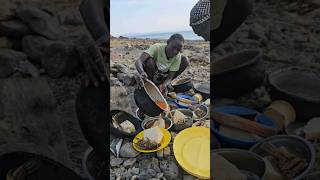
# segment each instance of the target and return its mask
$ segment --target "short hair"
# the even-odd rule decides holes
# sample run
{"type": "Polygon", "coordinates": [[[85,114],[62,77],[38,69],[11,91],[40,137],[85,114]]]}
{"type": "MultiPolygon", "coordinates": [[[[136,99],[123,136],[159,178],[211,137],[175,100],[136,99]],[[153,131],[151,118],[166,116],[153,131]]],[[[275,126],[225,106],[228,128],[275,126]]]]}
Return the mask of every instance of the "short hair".
{"type": "Polygon", "coordinates": [[[172,35],[171,35],[167,42],[169,43],[171,41],[175,39],[177,39],[183,42],[184,42],[184,37],[180,34],[176,33],[172,35]]]}
{"type": "Polygon", "coordinates": [[[195,27],[193,26],[198,26],[205,22],[210,20],[210,10],[211,0],[199,0],[196,4],[192,9],[190,13],[190,26],[195,27]]]}

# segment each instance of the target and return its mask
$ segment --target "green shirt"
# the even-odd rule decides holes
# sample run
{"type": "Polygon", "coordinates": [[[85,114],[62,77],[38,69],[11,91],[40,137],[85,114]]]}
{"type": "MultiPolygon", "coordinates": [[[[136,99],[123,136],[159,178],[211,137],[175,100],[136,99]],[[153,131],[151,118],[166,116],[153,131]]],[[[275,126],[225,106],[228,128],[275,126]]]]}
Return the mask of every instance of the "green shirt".
{"type": "Polygon", "coordinates": [[[165,51],[166,44],[164,43],[157,43],[151,46],[145,51],[144,52],[148,54],[155,59],[158,70],[162,72],[173,71],[178,71],[180,67],[181,59],[181,53],[179,53],[175,56],[173,58],[167,59],[167,57],[165,51]]]}

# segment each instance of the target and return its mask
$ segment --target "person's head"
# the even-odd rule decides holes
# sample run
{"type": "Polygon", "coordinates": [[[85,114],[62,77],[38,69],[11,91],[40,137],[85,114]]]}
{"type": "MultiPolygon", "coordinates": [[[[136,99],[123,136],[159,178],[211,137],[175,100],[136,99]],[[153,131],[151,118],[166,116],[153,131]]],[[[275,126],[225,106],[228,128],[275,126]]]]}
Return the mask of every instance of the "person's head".
{"type": "Polygon", "coordinates": [[[190,25],[195,33],[196,34],[203,37],[206,41],[210,41],[210,17],[210,4],[211,4],[210,0],[199,0],[199,1],[192,9],[190,13],[190,25]]]}
{"type": "Polygon", "coordinates": [[[169,39],[167,41],[166,53],[169,58],[171,58],[175,56],[180,52],[182,51],[184,41],[184,37],[180,34],[174,34],[172,35],[171,35],[169,39]]]}

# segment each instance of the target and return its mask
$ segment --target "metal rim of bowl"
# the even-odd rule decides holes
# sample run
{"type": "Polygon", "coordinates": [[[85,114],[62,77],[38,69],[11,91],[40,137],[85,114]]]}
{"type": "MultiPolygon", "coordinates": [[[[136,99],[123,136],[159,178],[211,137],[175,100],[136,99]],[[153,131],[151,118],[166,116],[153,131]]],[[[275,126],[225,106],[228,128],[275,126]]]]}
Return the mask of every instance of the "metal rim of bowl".
{"type": "Polygon", "coordinates": [[[249,151],[255,153],[254,150],[256,149],[264,143],[273,140],[271,139],[280,138],[290,138],[295,139],[300,141],[307,147],[310,152],[310,162],[308,162],[308,167],[304,169],[304,171],[292,179],[295,180],[299,180],[296,178],[301,178],[308,174],[312,168],[313,168],[315,163],[315,159],[316,153],[314,148],[310,142],[299,136],[295,135],[275,135],[277,136],[272,136],[263,140],[260,142],[256,144],[249,149],[249,151]]]}
{"type": "MultiPolygon", "coordinates": [[[[159,119],[156,117],[151,117],[147,118],[141,122],[141,127],[144,131],[145,129],[144,125],[148,122],[152,120],[159,119]]],[[[171,119],[170,118],[166,118],[170,121],[170,124],[168,128],[166,128],[167,130],[171,129],[171,128],[173,125],[173,123],[171,119]]]]}
{"type": "Polygon", "coordinates": [[[206,114],[204,117],[196,119],[193,120],[195,121],[199,121],[207,118],[209,113],[209,109],[208,106],[207,106],[203,104],[199,104],[194,106],[201,106],[205,108],[206,114]]]}

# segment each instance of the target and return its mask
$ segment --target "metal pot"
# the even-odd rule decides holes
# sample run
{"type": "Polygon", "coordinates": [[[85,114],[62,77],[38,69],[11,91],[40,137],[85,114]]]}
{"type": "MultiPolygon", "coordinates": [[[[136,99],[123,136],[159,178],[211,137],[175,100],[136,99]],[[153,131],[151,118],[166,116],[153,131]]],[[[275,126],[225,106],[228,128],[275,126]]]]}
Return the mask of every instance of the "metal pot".
{"type": "Polygon", "coordinates": [[[143,88],[138,88],[134,90],[134,99],[136,103],[136,104],[143,113],[151,117],[153,117],[157,116],[162,112],[165,110],[156,105],[155,101],[159,101],[164,102],[168,107],[168,104],[166,100],[161,93],[156,85],[152,82],[150,80],[146,80],[144,83],[144,84],[143,88]]]}
{"type": "Polygon", "coordinates": [[[210,83],[198,83],[200,84],[196,84],[194,88],[196,93],[200,93],[205,101],[206,99],[210,98],[210,83]]]}
{"type": "Polygon", "coordinates": [[[261,147],[264,143],[268,142],[279,148],[283,146],[283,147],[287,148],[289,152],[294,152],[301,157],[306,159],[308,163],[309,163],[307,168],[302,172],[294,178],[291,180],[299,180],[311,171],[314,165],[315,161],[315,150],[313,146],[306,140],[298,136],[280,135],[276,135],[278,136],[273,136],[265,139],[259,143],[251,147],[250,151],[255,153],[261,156],[264,156],[264,152],[261,148],[261,147]]]}
{"type": "MultiPolygon", "coordinates": [[[[141,124],[141,126],[143,130],[148,128],[144,127],[147,125],[145,124],[151,123],[159,119],[157,118],[156,118],[150,117],[152,118],[148,118],[144,120],[141,124]]],[[[165,129],[169,130],[172,126],[173,124],[171,119],[165,117],[164,120],[165,120],[165,124],[168,124],[168,127],[165,129]]]]}
{"type": "Polygon", "coordinates": [[[213,62],[211,67],[212,77],[214,83],[213,90],[214,94],[214,98],[224,97],[227,98],[235,98],[245,94],[251,91],[261,85],[265,77],[265,68],[262,59],[263,54],[261,50],[244,50],[239,52],[232,54],[217,60],[213,62]]]}
{"type": "MultiPolygon", "coordinates": [[[[264,175],[266,172],[266,166],[265,162],[262,157],[254,153],[240,149],[222,148],[223,149],[219,149],[213,150],[213,152],[218,154],[223,157],[238,168],[239,170],[247,172],[251,172],[249,173],[252,174],[258,176],[260,180],[264,175]]],[[[213,161],[214,156],[211,156],[213,161]]]]}
{"type": "Polygon", "coordinates": [[[182,92],[186,92],[193,88],[193,83],[191,78],[182,78],[180,79],[176,79],[172,81],[172,84],[171,82],[173,89],[174,87],[174,92],[178,92],[176,93],[182,92]]]}
{"type": "Polygon", "coordinates": [[[268,84],[270,88],[270,95],[272,100],[284,100],[290,103],[294,108],[296,112],[296,120],[304,122],[309,121],[313,117],[320,116],[320,93],[320,76],[315,72],[309,69],[305,69],[297,67],[288,67],[290,68],[281,69],[273,72],[269,74],[268,79],[268,84]]]}
{"type": "Polygon", "coordinates": [[[117,137],[124,138],[132,138],[136,136],[142,130],[140,126],[140,120],[132,115],[124,111],[118,110],[111,110],[110,113],[110,117],[118,113],[121,113],[121,115],[118,120],[119,120],[119,124],[120,123],[126,120],[129,120],[135,127],[136,132],[134,133],[129,134],[129,133],[122,131],[116,128],[112,125],[112,121],[111,119],[109,123],[110,125],[110,133],[111,133],[117,137]]]}

